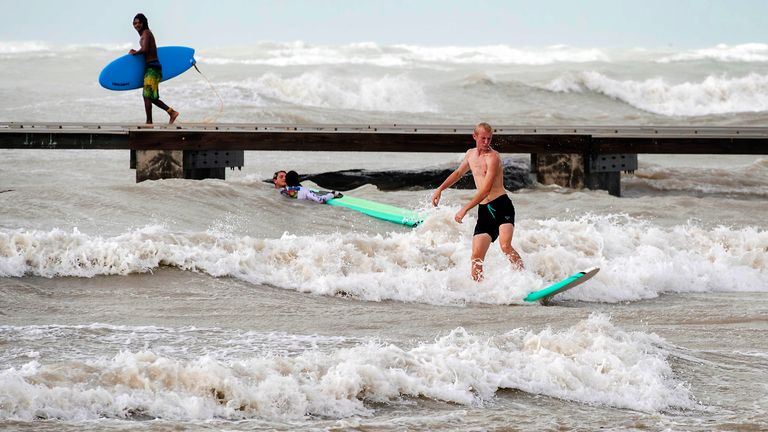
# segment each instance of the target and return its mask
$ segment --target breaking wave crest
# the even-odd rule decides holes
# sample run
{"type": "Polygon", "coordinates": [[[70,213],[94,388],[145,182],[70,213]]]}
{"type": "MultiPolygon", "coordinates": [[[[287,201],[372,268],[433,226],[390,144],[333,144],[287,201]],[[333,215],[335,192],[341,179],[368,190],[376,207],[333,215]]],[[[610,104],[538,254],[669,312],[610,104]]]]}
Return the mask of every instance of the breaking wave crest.
{"type": "MultiPolygon", "coordinates": [[[[519,328],[497,336],[476,335],[459,327],[435,341],[408,347],[374,341],[323,351],[310,348],[294,356],[272,355],[256,350],[246,357],[230,358],[208,355],[181,357],[145,350],[123,350],[115,355],[58,362],[40,358],[0,371],[0,382],[4,395],[0,410],[0,418],[25,420],[46,419],[86,420],[104,418],[194,420],[267,418],[272,419],[303,419],[313,415],[334,418],[374,415],[376,404],[400,404],[404,399],[423,398],[463,405],[478,405],[493,398],[498,390],[511,389],[578,402],[653,412],[673,408],[692,408],[696,406],[686,386],[674,377],[662,339],[652,334],[625,331],[613,325],[606,316],[595,315],[561,331],[546,329],[536,332],[519,328]]],[[[44,337],[51,332],[85,332],[89,329],[2,326],[0,331],[21,340],[44,337]]],[[[144,337],[148,329],[128,328],[101,328],[100,332],[127,333],[132,339],[144,337]]],[[[257,340],[258,334],[248,334],[247,340],[257,340]]],[[[177,331],[168,328],[164,333],[173,334],[177,331]]],[[[184,337],[195,336],[186,330],[184,337]]]]}
{"type": "Polygon", "coordinates": [[[467,303],[518,304],[527,293],[593,265],[603,269],[589,284],[561,295],[565,298],[593,301],[613,302],[651,298],[665,292],[768,290],[768,232],[749,227],[738,229],[723,227],[707,229],[691,224],[667,228],[621,216],[586,216],[576,220],[520,220],[521,229],[514,243],[527,262],[527,271],[514,272],[502,254],[493,249],[486,259],[486,281],[478,286],[466,276],[471,252],[471,223],[459,225],[451,222],[452,209],[443,209],[412,231],[381,236],[355,233],[308,236],[285,234],[280,239],[261,239],[214,232],[174,233],[161,226],[150,226],[113,237],[103,237],[55,229],[50,231],[0,230],[0,276],[87,277],[149,272],[163,265],[200,272],[216,277],[234,277],[250,282],[323,295],[348,295],[370,301],[393,300],[434,304],[467,303]]]}
{"type": "Polygon", "coordinates": [[[699,82],[672,83],[662,78],[652,78],[640,81],[630,80],[617,80],[598,72],[588,71],[564,75],[550,82],[546,87],[549,91],[568,93],[594,92],[621,101],[638,109],[666,116],[700,116],[717,114],[753,112],[768,111],[768,75],[753,73],[741,77],[733,78],[722,76],[710,76],[699,82]]]}

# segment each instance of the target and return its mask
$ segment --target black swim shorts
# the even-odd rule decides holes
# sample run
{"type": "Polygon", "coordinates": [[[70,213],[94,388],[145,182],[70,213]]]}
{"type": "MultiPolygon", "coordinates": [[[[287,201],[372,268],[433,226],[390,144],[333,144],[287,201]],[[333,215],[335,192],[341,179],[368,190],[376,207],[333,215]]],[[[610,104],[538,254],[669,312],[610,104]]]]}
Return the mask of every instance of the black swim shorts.
{"type": "Polygon", "coordinates": [[[515,218],[515,209],[509,197],[505,193],[487,204],[480,204],[478,207],[478,219],[474,231],[474,235],[483,234],[487,234],[491,236],[492,242],[498,238],[499,234],[499,226],[503,224],[509,223],[514,226],[515,218]]]}

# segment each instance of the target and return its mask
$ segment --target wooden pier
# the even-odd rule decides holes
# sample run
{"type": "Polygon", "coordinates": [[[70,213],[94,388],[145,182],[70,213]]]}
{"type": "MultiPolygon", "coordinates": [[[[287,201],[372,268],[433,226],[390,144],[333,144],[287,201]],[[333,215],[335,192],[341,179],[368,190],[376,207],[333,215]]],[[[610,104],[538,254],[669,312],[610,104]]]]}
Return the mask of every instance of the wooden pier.
{"type": "MultiPolygon", "coordinates": [[[[442,152],[461,153],[474,146],[471,136],[473,125],[409,125],[393,124],[379,125],[202,124],[156,125],[149,129],[145,125],[77,123],[33,123],[12,122],[0,124],[0,149],[100,149],[131,150],[131,167],[137,167],[137,180],[183,176],[189,178],[223,177],[223,165],[229,167],[243,160],[234,152],[251,151],[341,151],[364,152],[442,152]],[[151,165],[168,166],[157,158],[171,158],[185,168],[181,175],[178,170],[172,173],[153,172],[151,165]],[[233,152],[230,160],[213,162],[208,156],[212,152],[233,152]]],[[[633,171],[636,167],[637,154],[768,154],[768,128],[756,127],[556,126],[499,126],[494,128],[494,146],[502,153],[531,153],[531,170],[542,184],[555,183],[563,186],[608,189],[614,195],[620,195],[620,171],[633,171]]]]}
{"type": "MultiPolygon", "coordinates": [[[[474,145],[471,139],[472,125],[450,126],[444,125],[361,125],[210,124],[158,125],[151,127],[124,124],[23,123],[0,123],[0,148],[33,149],[236,150],[395,152],[462,152],[474,145]]],[[[768,154],[768,127],[663,127],[641,126],[593,126],[579,127],[497,126],[494,130],[494,144],[507,153],[594,153],[599,154],[622,153],[666,154],[768,154]]]]}

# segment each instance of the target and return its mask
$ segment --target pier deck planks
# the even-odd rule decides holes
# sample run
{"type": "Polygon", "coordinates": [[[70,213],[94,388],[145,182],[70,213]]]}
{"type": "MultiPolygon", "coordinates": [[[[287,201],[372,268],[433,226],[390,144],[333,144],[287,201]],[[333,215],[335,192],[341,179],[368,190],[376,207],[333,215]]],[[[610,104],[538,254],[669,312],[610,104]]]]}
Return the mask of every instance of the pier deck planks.
{"type": "MultiPolygon", "coordinates": [[[[149,129],[145,125],[78,123],[12,123],[0,123],[0,149],[98,149],[169,150],[246,150],[396,152],[462,152],[474,146],[471,136],[472,125],[301,125],[271,124],[205,124],[157,125],[149,129]]],[[[768,127],[663,127],[641,126],[500,126],[495,128],[494,145],[503,153],[571,153],[594,154],[633,153],[645,154],[768,154],[768,127]]]]}

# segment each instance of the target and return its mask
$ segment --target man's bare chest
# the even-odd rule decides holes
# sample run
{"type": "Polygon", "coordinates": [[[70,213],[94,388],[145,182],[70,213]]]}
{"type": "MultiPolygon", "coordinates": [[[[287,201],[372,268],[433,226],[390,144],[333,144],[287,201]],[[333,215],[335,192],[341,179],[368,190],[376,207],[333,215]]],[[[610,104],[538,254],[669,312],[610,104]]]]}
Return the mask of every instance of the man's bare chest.
{"type": "Polygon", "coordinates": [[[480,156],[478,157],[471,158],[468,160],[471,171],[474,175],[478,175],[485,176],[488,170],[488,163],[485,157],[480,156]]]}

